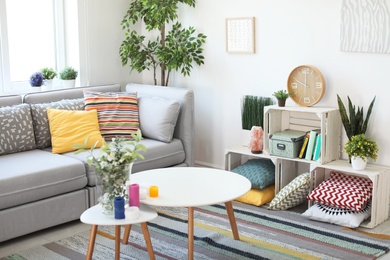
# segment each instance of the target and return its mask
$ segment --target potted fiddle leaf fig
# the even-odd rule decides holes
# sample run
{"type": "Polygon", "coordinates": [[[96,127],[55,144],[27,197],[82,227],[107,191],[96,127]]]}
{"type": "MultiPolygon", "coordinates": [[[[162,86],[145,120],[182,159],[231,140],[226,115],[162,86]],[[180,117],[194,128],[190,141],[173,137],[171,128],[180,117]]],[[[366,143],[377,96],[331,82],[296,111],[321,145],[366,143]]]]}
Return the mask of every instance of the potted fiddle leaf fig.
{"type": "Polygon", "coordinates": [[[189,76],[194,62],[199,66],[204,64],[203,47],[206,37],[203,33],[196,34],[193,26],[185,28],[177,21],[178,13],[179,3],[185,4],[191,7],[195,7],[195,0],[156,1],[146,0],[131,0],[130,6],[125,15],[121,23],[125,38],[122,42],[119,50],[122,66],[130,65],[131,71],[135,70],[140,73],[145,70],[153,70],[153,75],[154,85],[158,85],[157,76],[157,71],[160,70],[160,81],[159,85],[168,86],[170,75],[173,70],[178,71],[185,76],[189,76]],[[152,38],[141,34],[132,28],[139,20],[145,24],[145,29],[152,35],[156,35],[153,31],[157,30],[159,36],[152,38]]]}
{"type": "Polygon", "coordinates": [[[76,79],[78,75],[78,71],[73,68],[74,67],[68,66],[61,70],[60,73],[60,79],[62,80],[62,84],[64,88],[70,88],[75,87],[75,79],[76,79]]]}

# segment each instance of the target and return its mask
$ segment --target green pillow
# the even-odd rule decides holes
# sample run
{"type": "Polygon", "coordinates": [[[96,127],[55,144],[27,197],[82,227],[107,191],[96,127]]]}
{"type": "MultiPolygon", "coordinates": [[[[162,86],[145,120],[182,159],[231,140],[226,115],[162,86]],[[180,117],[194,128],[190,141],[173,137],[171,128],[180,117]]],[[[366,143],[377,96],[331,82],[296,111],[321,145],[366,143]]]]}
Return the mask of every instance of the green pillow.
{"type": "Polygon", "coordinates": [[[280,190],[279,192],[271,202],[268,209],[281,210],[289,209],[298,205],[305,201],[308,194],[309,194],[309,190],[310,174],[308,173],[304,173],[298,176],[287,185],[280,190]]]}
{"type": "Polygon", "coordinates": [[[265,188],[270,185],[275,183],[275,166],[270,159],[252,159],[230,171],[241,175],[247,178],[252,184],[252,188],[261,190],[265,188]]]}

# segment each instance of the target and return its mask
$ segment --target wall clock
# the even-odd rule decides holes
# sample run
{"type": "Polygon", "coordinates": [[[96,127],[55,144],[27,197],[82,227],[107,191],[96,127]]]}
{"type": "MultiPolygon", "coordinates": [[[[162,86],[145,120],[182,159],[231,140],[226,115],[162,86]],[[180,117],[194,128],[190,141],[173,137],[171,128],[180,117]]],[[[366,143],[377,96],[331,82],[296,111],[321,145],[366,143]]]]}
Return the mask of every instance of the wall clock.
{"type": "Polygon", "coordinates": [[[309,65],[301,65],[292,70],[288,78],[287,89],[290,94],[290,98],[296,103],[301,106],[312,106],[317,103],[321,100],[325,92],[325,82],[324,78],[322,74],[316,67],[309,65]]]}

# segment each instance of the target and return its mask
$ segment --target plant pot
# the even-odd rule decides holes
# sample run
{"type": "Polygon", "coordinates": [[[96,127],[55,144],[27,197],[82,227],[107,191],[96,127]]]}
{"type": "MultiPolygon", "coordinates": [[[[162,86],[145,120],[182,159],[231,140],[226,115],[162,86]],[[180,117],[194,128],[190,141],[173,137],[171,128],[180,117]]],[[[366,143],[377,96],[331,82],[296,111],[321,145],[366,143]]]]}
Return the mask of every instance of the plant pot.
{"type": "Polygon", "coordinates": [[[361,157],[358,157],[352,156],[351,159],[352,168],[356,170],[364,170],[366,168],[367,160],[364,161],[361,157]]]}
{"type": "Polygon", "coordinates": [[[44,80],[44,85],[42,85],[42,91],[52,90],[53,88],[53,81],[52,79],[50,80],[44,80]]]}
{"type": "Polygon", "coordinates": [[[278,103],[278,106],[281,107],[285,107],[286,99],[277,99],[278,103]]]}
{"type": "Polygon", "coordinates": [[[63,88],[74,88],[75,86],[75,81],[77,80],[73,79],[75,80],[62,80],[61,79],[63,88]]]}
{"type": "Polygon", "coordinates": [[[30,92],[40,92],[41,90],[41,86],[30,86],[30,92]]]}

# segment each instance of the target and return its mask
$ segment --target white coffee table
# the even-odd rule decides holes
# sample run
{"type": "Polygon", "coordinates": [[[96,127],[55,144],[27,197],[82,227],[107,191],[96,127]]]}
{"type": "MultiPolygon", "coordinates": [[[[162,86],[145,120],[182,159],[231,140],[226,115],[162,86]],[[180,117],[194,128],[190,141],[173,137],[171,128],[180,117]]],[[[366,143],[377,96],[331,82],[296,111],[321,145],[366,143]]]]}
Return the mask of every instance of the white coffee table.
{"type": "Polygon", "coordinates": [[[125,213],[125,219],[115,219],[113,215],[109,215],[103,214],[101,210],[101,206],[97,205],[90,208],[83,212],[80,218],[81,222],[92,225],[90,235],[88,249],[86,259],[92,259],[97,229],[99,225],[111,225],[115,226],[115,260],[120,259],[120,243],[121,225],[126,225],[126,228],[123,241],[127,243],[131,228],[131,224],[136,224],[140,223],[142,229],[148,252],[150,259],[155,259],[153,250],[148,229],[146,222],[154,219],[158,216],[156,212],[152,209],[144,205],[140,205],[139,216],[138,218],[134,219],[129,218],[129,214],[126,215],[126,210],[125,213]]]}
{"type": "Polygon", "coordinates": [[[226,208],[234,239],[239,240],[239,235],[232,205],[233,200],[243,195],[251,189],[251,184],[248,179],[238,174],[228,171],[210,168],[190,167],[173,167],[171,168],[157,169],[140,172],[133,174],[130,179],[131,183],[136,183],[140,184],[145,183],[152,185],[158,186],[158,197],[151,197],[141,200],[142,203],[152,206],[181,207],[188,207],[188,259],[193,259],[194,241],[194,207],[225,203],[226,208]]]}

